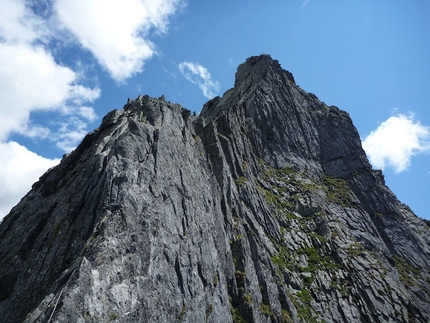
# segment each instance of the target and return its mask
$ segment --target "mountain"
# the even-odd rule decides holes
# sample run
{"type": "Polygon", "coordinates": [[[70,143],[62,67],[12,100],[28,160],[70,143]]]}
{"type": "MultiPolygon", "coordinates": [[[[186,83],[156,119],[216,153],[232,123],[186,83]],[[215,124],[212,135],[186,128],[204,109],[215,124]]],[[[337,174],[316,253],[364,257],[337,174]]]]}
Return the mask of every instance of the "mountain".
{"type": "Polygon", "coordinates": [[[237,70],[234,88],[206,103],[199,116],[192,116],[189,110],[160,98],[141,96],[105,116],[99,128],[85,137],[80,145],[56,167],[47,171],[0,225],[0,317],[3,322],[384,322],[428,322],[430,318],[430,226],[399,201],[386,185],[381,171],[372,169],[361,146],[360,138],[348,114],[334,106],[328,106],[296,85],[293,76],[267,54],[248,58],[237,70]]]}

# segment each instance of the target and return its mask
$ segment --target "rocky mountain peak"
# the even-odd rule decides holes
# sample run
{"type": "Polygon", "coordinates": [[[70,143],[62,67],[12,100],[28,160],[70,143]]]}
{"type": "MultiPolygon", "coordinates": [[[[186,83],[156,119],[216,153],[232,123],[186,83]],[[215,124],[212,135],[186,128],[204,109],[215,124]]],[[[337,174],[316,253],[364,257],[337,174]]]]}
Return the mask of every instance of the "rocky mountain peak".
{"type": "Polygon", "coordinates": [[[427,322],[430,318],[430,226],[397,199],[385,184],[381,172],[372,169],[361,146],[360,138],[348,114],[334,106],[328,106],[296,85],[293,76],[267,55],[248,58],[238,69],[234,88],[205,104],[200,115],[195,117],[179,104],[145,95],[128,101],[122,110],[114,110],[105,116],[100,127],[85,137],[81,144],[56,167],[45,173],[0,225],[0,316],[3,322],[345,322],[427,322]]]}
{"type": "Polygon", "coordinates": [[[250,83],[251,81],[258,82],[262,80],[269,81],[269,82],[280,81],[284,82],[287,80],[295,85],[295,81],[293,75],[289,72],[282,69],[281,66],[277,60],[272,59],[270,55],[264,54],[257,56],[253,56],[249,58],[243,63],[238,67],[235,78],[235,86],[236,88],[245,83],[250,83]]]}

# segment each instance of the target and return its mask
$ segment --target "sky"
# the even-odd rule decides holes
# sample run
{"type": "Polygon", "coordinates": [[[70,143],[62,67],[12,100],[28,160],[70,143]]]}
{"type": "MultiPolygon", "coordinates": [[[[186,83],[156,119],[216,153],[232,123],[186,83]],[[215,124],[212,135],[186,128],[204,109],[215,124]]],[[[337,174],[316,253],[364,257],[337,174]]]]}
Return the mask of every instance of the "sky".
{"type": "Polygon", "coordinates": [[[64,154],[73,150],[86,134],[99,126],[104,115],[114,109],[122,109],[128,98],[135,99],[139,94],[165,98],[198,113],[206,101],[233,87],[236,67],[252,55],[269,54],[294,75],[297,84],[306,91],[311,92],[328,105],[334,105],[349,113],[360,134],[364,148],[374,168],[383,170],[386,183],[401,201],[409,206],[419,217],[430,219],[427,204],[430,186],[430,0],[357,0],[353,1],[287,0],[232,0],[226,1],[165,0],[0,0],[0,146],[0,219],[30,190],[32,184],[49,168],[58,164],[64,154]]]}

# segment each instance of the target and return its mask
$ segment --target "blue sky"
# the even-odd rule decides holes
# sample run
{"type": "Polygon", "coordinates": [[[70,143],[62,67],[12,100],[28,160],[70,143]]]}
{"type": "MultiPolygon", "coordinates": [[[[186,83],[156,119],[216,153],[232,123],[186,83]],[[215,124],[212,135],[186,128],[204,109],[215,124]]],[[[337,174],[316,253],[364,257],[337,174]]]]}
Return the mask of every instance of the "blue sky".
{"type": "Polygon", "coordinates": [[[0,0],[0,152],[0,218],[8,212],[46,169],[58,163],[62,155],[76,147],[85,134],[98,126],[103,116],[112,109],[122,108],[128,98],[136,98],[140,93],[156,97],[164,95],[167,100],[179,103],[193,111],[199,112],[206,101],[216,95],[220,95],[233,86],[235,69],[249,56],[267,53],[280,62],[283,68],[292,72],[298,85],[329,105],[335,105],[349,113],[362,138],[364,147],[374,167],[383,170],[387,184],[403,203],[407,203],[418,216],[430,219],[426,203],[430,190],[430,19],[430,0],[330,1],[302,0],[275,1],[239,0],[222,1],[146,0],[0,0]]]}

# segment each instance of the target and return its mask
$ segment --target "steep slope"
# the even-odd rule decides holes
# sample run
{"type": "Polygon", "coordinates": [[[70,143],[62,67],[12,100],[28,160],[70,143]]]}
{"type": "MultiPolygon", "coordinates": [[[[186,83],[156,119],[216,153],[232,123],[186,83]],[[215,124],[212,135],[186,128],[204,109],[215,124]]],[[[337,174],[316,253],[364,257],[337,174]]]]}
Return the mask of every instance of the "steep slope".
{"type": "Polygon", "coordinates": [[[347,113],[333,106],[327,106],[295,85],[293,76],[267,55],[250,58],[238,68],[234,88],[207,103],[198,117],[190,117],[190,111],[177,104],[142,96],[107,115],[98,129],[87,135],[79,147],[43,176],[0,225],[0,317],[6,322],[320,322],[427,322],[430,318],[430,226],[402,205],[385,185],[381,171],[372,170],[362,149],[358,134],[347,113]]]}

